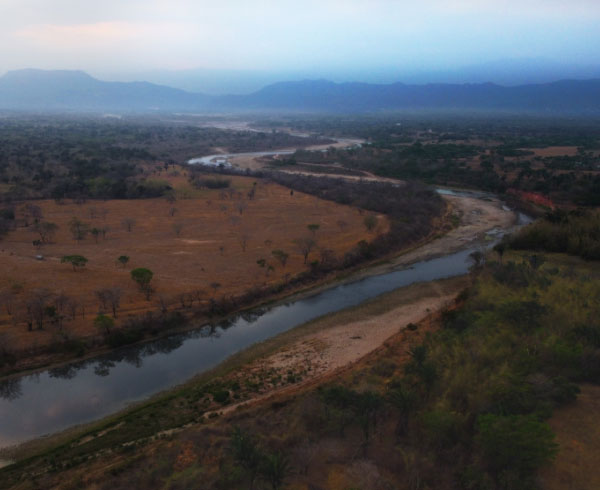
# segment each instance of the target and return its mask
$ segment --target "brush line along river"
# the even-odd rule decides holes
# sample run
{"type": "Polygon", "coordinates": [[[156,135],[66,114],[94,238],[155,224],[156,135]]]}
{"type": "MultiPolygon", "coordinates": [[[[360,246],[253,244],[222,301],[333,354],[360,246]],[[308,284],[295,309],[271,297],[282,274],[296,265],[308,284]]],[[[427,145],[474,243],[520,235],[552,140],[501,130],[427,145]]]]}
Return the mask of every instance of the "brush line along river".
{"type": "Polygon", "coordinates": [[[465,274],[469,267],[469,255],[474,249],[470,248],[446,256],[416,263],[409,267],[335,286],[304,298],[266,308],[260,308],[216,324],[204,325],[196,329],[171,335],[158,340],[119,349],[109,354],[24,376],[11,378],[0,382],[0,447],[5,447],[101,418],[124,408],[130,404],[182,383],[199,373],[215,366],[233,354],[255,343],[269,338],[323,315],[356,305],[389,291],[418,282],[435,280],[465,274]]]}

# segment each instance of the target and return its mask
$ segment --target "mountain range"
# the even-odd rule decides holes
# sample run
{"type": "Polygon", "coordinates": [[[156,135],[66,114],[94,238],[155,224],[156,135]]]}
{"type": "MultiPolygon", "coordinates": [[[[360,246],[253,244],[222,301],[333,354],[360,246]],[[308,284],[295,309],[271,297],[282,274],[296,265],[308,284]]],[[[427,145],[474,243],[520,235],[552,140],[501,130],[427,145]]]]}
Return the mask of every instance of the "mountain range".
{"type": "Polygon", "coordinates": [[[353,113],[411,110],[450,110],[589,114],[600,115],[600,79],[584,80],[570,80],[514,86],[503,86],[491,83],[410,85],[401,83],[383,84],[355,83],[336,83],[325,80],[310,80],[274,83],[248,95],[225,95],[213,96],[145,82],[111,82],[98,80],[81,71],[51,71],[27,69],[8,72],[0,80],[0,109],[13,111],[64,112],[84,111],[89,112],[145,112],[168,111],[193,112],[241,112],[254,111],[353,113]]]}

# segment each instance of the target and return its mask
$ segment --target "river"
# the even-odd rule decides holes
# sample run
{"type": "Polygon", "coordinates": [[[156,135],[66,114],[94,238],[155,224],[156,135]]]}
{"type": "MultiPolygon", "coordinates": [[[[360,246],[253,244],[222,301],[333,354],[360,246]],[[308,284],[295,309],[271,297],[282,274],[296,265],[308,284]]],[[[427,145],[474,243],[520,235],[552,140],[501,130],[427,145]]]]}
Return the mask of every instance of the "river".
{"type": "MultiPolygon", "coordinates": [[[[442,257],[416,263],[409,267],[335,286],[307,297],[247,312],[219,323],[202,325],[184,333],[177,333],[157,340],[119,349],[108,354],[23,376],[0,381],[0,449],[77,425],[95,420],[125,408],[130,404],[182,383],[199,373],[215,366],[236,352],[323,315],[350,307],[389,291],[418,282],[435,280],[465,274],[469,267],[469,255],[474,249],[469,248],[442,257]]],[[[469,197],[486,198],[485,193],[470,193],[469,197]]],[[[520,224],[526,223],[528,218],[520,214],[520,224]]],[[[249,155],[270,154],[275,152],[258,152],[249,155]]],[[[439,192],[458,194],[454,191],[441,190],[439,192]]]]}

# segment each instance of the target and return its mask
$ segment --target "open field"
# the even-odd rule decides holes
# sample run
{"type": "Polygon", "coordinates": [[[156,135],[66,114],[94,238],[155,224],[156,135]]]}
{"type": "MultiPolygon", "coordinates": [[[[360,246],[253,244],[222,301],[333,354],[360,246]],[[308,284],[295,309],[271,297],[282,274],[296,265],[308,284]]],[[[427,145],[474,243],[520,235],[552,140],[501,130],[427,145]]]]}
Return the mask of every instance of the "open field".
{"type": "MultiPolygon", "coordinates": [[[[290,190],[278,185],[241,177],[231,177],[231,188],[222,190],[194,189],[181,177],[170,179],[178,195],[190,198],[169,202],[163,199],[89,201],[83,204],[67,203],[61,204],[48,200],[34,202],[42,209],[43,221],[56,223],[59,227],[51,243],[42,246],[38,252],[31,243],[38,238],[31,225],[11,232],[1,244],[0,267],[3,271],[0,287],[3,292],[17,291],[11,296],[12,316],[3,308],[0,321],[4,342],[14,348],[51,343],[59,331],[56,326],[50,325],[29,333],[22,304],[34,289],[45,288],[56,294],[63,293],[78,305],[74,320],[66,311],[65,331],[70,335],[80,337],[99,334],[92,321],[98,311],[110,309],[101,305],[95,293],[98,289],[118,287],[122,292],[117,322],[149,310],[158,311],[163,304],[170,310],[220,297],[239,294],[251,288],[282,281],[308,268],[293,239],[313,235],[317,245],[309,256],[308,262],[320,258],[319,249],[331,249],[337,255],[342,255],[359,241],[371,239],[375,233],[368,233],[363,223],[364,217],[359,210],[325,201],[297,192],[291,195],[290,190]],[[130,269],[144,266],[154,272],[152,297],[148,302],[130,277],[130,269]],[[107,230],[105,237],[88,235],[78,243],[72,236],[68,223],[75,217],[94,228],[107,230]],[[71,266],[60,262],[62,255],[83,254],[90,262],[76,273],[71,266]],[[272,255],[272,250],[284,250],[290,256],[285,266],[272,255]],[[131,257],[125,268],[115,261],[121,254],[131,257]],[[253,187],[256,193],[253,199],[244,199],[253,187]],[[311,223],[320,227],[313,233],[306,228],[311,223]],[[127,231],[126,220],[132,220],[131,231],[127,231]],[[44,260],[36,260],[36,254],[44,255],[44,260]]],[[[385,231],[386,219],[380,216],[381,231],[385,231]]]]}

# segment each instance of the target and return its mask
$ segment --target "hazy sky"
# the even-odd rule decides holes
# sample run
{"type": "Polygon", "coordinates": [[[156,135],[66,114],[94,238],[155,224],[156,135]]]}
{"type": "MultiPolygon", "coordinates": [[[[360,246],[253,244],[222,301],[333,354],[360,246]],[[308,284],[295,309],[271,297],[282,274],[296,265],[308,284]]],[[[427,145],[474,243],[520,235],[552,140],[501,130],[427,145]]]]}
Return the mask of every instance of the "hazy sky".
{"type": "Polygon", "coordinates": [[[210,68],[275,70],[392,66],[414,69],[441,69],[503,58],[543,57],[553,60],[600,65],[600,0],[264,0],[0,0],[0,72],[24,67],[82,69],[96,73],[158,69],[210,68]]]}

